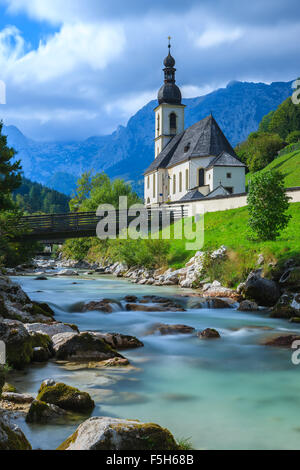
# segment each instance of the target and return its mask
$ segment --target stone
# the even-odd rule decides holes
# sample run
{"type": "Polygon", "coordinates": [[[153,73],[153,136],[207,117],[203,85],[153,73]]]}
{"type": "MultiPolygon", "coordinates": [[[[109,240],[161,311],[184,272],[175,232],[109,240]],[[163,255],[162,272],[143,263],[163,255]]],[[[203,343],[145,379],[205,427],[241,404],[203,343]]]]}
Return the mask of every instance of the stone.
{"type": "Polygon", "coordinates": [[[42,385],[39,393],[36,400],[43,402],[55,405],[65,410],[70,411],[86,412],[91,410],[95,407],[95,403],[87,392],[82,392],[76,388],[67,385],[63,383],[57,383],[51,386],[42,385]]]}
{"type": "Polygon", "coordinates": [[[46,324],[36,323],[30,324],[26,324],[24,325],[26,329],[29,333],[33,333],[34,332],[43,334],[47,335],[51,338],[56,335],[62,333],[74,333],[74,329],[72,326],[65,324],[57,322],[53,322],[55,323],[46,324]]]}
{"type": "Polygon", "coordinates": [[[261,277],[261,271],[256,271],[249,274],[245,284],[245,297],[250,300],[253,300],[262,306],[270,307],[276,304],[280,297],[280,289],[278,284],[274,281],[261,277]]]}
{"type": "Polygon", "coordinates": [[[14,368],[19,369],[23,368],[30,363],[33,355],[32,339],[30,335],[22,323],[16,320],[9,320],[5,319],[0,321],[0,340],[4,342],[6,345],[7,363],[14,368]]]}
{"type": "Polygon", "coordinates": [[[271,318],[284,318],[289,319],[293,317],[300,317],[300,293],[287,293],[282,295],[274,307],[272,308],[271,313],[271,318]]]}
{"type": "Polygon", "coordinates": [[[257,303],[256,302],[252,302],[248,300],[245,300],[241,302],[238,308],[239,311],[246,312],[254,312],[259,310],[259,307],[257,303]]]}
{"type": "Polygon", "coordinates": [[[49,351],[44,347],[35,347],[37,348],[33,348],[33,354],[32,361],[38,363],[43,363],[48,361],[49,359],[49,351]]]}
{"type": "Polygon", "coordinates": [[[281,335],[268,340],[263,343],[264,345],[269,346],[279,347],[286,348],[291,348],[292,345],[294,341],[300,341],[300,336],[298,335],[281,335]]]}
{"type": "Polygon", "coordinates": [[[49,279],[45,276],[39,276],[37,277],[33,280],[40,281],[46,281],[49,279]]]}
{"type": "Polygon", "coordinates": [[[198,333],[198,337],[202,339],[217,339],[221,338],[221,337],[218,331],[214,329],[208,328],[203,331],[198,333]]]}
{"type": "Polygon", "coordinates": [[[135,349],[137,348],[144,347],[144,344],[134,336],[124,335],[117,333],[95,333],[91,332],[93,335],[104,340],[109,346],[118,351],[119,350],[135,349]]]}
{"type": "Polygon", "coordinates": [[[129,296],[126,296],[124,300],[129,303],[136,303],[138,299],[137,297],[132,295],[127,295],[129,296]]]}
{"type": "Polygon", "coordinates": [[[195,328],[185,325],[179,325],[181,324],[174,325],[160,324],[156,324],[149,330],[148,334],[152,334],[159,333],[162,335],[168,335],[187,334],[191,334],[195,332],[195,328]]]}
{"type": "Polygon", "coordinates": [[[119,303],[111,299],[104,299],[98,302],[94,301],[84,305],[82,309],[83,312],[92,311],[100,311],[106,313],[111,313],[113,312],[113,308],[111,304],[119,304],[119,303]]]}
{"type": "Polygon", "coordinates": [[[6,415],[0,415],[0,451],[23,451],[32,450],[31,446],[24,434],[18,426],[12,423],[6,415]]]}
{"type": "Polygon", "coordinates": [[[264,264],[265,260],[264,256],[263,254],[259,254],[257,260],[256,264],[258,265],[256,266],[262,266],[264,264]]]}
{"type": "Polygon", "coordinates": [[[226,300],[219,298],[215,297],[217,298],[207,298],[206,301],[207,299],[208,308],[217,309],[225,309],[232,308],[232,304],[231,304],[226,300]]]}
{"type": "Polygon", "coordinates": [[[67,439],[57,450],[89,450],[128,451],[132,451],[149,450],[153,451],[168,450],[179,450],[179,447],[171,433],[166,429],[161,428],[159,425],[151,423],[146,424],[138,421],[112,418],[107,417],[101,418],[94,417],[81,424],[74,434],[67,439]]]}
{"type": "Polygon", "coordinates": [[[92,333],[86,332],[80,334],[72,333],[64,333],[56,335],[52,337],[54,352],[57,360],[72,361],[101,361],[116,357],[122,357],[119,353],[110,347],[105,340],[92,333]]]}
{"type": "Polygon", "coordinates": [[[9,392],[3,392],[1,396],[1,399],[7,401],[18,404],[31,404],[34,399],[31,395],[27,394],[21,394],[9,392]]]}
{"type": "Polygon", "coordinates": [[[40,424],[44,424],[59,418],[66,415],[68,413],[61,408],[55,405],[43,402],[38,400],[34,400],[31,405],[26,417],[26,422],[31,424],[35,423],[40,424]]]}
{"type": "Polygon", "coordinates": [[[58,274],[58,276],[62,276],[71,277],[80,275],[76,272],[76,271],[68,269],[65,269],[61,271],[58,274]]]}

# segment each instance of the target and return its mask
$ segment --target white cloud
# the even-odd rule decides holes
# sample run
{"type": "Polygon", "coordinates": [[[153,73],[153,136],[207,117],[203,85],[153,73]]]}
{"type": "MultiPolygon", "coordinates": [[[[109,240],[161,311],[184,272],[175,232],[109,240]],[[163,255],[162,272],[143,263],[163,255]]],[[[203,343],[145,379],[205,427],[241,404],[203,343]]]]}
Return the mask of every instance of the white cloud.
{"type": "Polygon", "coordinates": [[[195,45],[200,48],[207,48],[222,45],[220,44],[235,42],[243,36],[243,31],[239,28],[227,29],[229,30],[222,29],[222,26],[219,25],[215,27],[211,27],[207,29],[200,35],[195,38],[195,45]]]}
{"type": "Polygon", "coordinates": [[[115,101],[108,103],[105,107],[106,112],[111,115],[117,113],[121,113],[121,119],[127,119],[137,112],[140,109],[144,106],[150,101],[156,99],[157,95],[157,90],[153,90],[151,91],[146,91],[138,94],[134,93],[129,94],[115,101]]]}

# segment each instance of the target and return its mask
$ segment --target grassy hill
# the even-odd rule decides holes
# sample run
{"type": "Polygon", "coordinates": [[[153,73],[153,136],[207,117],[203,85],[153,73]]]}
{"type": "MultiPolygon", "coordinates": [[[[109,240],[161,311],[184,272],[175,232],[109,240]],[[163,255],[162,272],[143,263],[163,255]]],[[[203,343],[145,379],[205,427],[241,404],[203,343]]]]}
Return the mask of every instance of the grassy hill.
{"type": "MultiPolygon", "coordinates": [[[[292,257],[300,257],[300,203],[294,203],[290,205],[289,212],[292,217],[287,228],[281,234],[276,241],[264,241],[258,242],[249,240],[247,230],[248,211],[247,207],[237,209],[205,214],[205,222],[204,251],[218,249],[221,245],[225,245],[228,249],[228,260],[221,263],[214,263],[214,266],[208,267],[208,276],[221,281],[228,285],[233,286],[244,280],[247,275],[255,266],[259,254],[263,254],[265,259],[265,270],[269,270],[269,263],[281,262],[292,257]]],[[[169,255],[169,266],[178,268],[181,267],[192,257],[194,253],[186,250],[185,246],[187,239],[181,240],[171,240],[171,247],[169,255]]],[[[180,220],[177,224],[181,224],[180,220]]]]}
{"type": "MultiPolygon", "coordinates": [[[[278,170],[284,175],[285,179],[285,187],[291,187],[300,186],[300,149],[292,151],[287,151],[290,149],[284,149],[285,151],[278,157],[274,160],[266,167],[259,171],[262,173],[268,170],[278,170]]],[[[247,176],[247,184],[251,176],[251,172],[247,176]]]]}

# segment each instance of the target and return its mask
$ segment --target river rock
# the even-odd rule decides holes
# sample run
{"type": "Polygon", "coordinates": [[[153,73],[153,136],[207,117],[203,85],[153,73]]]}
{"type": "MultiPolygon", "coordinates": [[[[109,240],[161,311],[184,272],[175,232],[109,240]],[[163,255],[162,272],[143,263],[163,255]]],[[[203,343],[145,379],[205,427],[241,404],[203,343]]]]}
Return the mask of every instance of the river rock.
{"type": "Polygon", "coordinates": [[[76,271],[68,269],[65,269],[61,271],[58,274],[58,276],[62,276],[71,277],[77,276],[79,275],[76,271]]]}
{"type": "Polygon", "coordinates": [[[95,407],[95,403],[87,392],[82,392],[76,388],[67,385],[63,383],[55,383],[55,385],[50,386],[42,385],[39,392],[37,399],[39,401],[55,405],[65,410],[83,412],[91,410],[95,407]]]}
{"type": "Polygon", "coordinates": [[[34,348],[33,349],[33,353],[32,362],[41,363],[47,362],[48,361],[50,357],[48,349],[47,349],[44,347],[36,347],[34,348]]]}
{"type": "Polygon", "coordinates": [[[49,279],[45,276],[38,276],[33,280],[40,281],[46,281],[49,279]]]}
{"type": "Polygon", "coordinates": [[[116,301],[109,299],[104,299],[98,302],[94,301],[84,305],[82,309],[83,312],[92,311],[100,311],[106,313],[112,313],[113,309],[111,305],[113,303],[117,303],[116,301]]]}
{"type": "Polygon", "coordinates": [[[12,423],[6,415],[2,414],[0,417],[0,451],[23,451],[32,450],[31,446],[30,444],[21,430],[18,426],[12,423]]]}
{"type": "Polygon", "coordinates": [[[214,329],[210,328],[208,328],[203,331],[198,333],[198,337],[202,339],[217,339],[221,338],[221,337],[218,331],[214,329]]]}
{"type": "Polygon", "coordinates": [[[159,324],[155,324],[149,331],[148,334],[152,334],[159,333],[162,335],[168,335],[187,334],[191,334],[195,332],[195,328],[185,325],[176,324],[178,325],[159,324]]]}
{"type": "Polygon", "coordinates": [[[257,303],[256,302],[252,302],[248,300],[245,300],[241,302],[238,308],[239,311],[246,312],[254,312],[259,310],[259,307],[257,303]]]}
{"type": "Polygon", "coordinates": [[[134,336],[124,335],[117,333],[95,333],[91,332],[91,334],[95,335],[97,337],[102,339],[110,346],[114,349],[117,350],[135,349],[137,348],[144,347],[144,344],[134,336]]]}
{"type": "Polygon", "coordinates": [[[300,336],[298,335],[280,335],[282,336],[278,336],[271,339],[266,340],[263,344],[267,346],[281,347],[284,348],[291,348],[292,345],[294,341],[300,341],[300,336]]]}
{"type": "Polygon", "coordinates": [[[276,305],[272,308],[271,313],[271,317],[276,318],[284,318],[288,319],[294,317],[300,317],[300,293],[286,293],[281,296],[276,305]]]}
{"type": "Polygon", "coordinates": [[[30,335],[22,323],[18,321],[14,320],[9,320],[0,320],[0,340],[4,342],[6,346],[7,361],[9,365],[17,369],[21,369],[31,362],[32,355],[33,353],[32,340],[30,335]]]}
{"type": "Polygon", "coordinates": [[[217,309],[225,309],[232,308],[234,304],[235,303],[230,303],[226,298],[226,300],[221,298],[215,297],[213,298],[206,298],[206,300],[208,308],[217,309]]]}
{"type": "Polygon", "coordinates": [[[88,420],[81,424],[74,434],[67,439],[57,450],[89,450],[128,451],[132,451],[149,450],[153,451],[168,450],[179,450],[179,447],[171,433],[166,429],[161,428],[159,425],[151,423],[146,424],[138,421],[104,417],[100,418],[95,417],[88,420]]]}
{"type": "Polygon", "coordinates": [[[68,413],[61,408],[55,405],[43,402],[38,400],[34,400],[31,405],[26,417],[26,422],[31,424],[35,423],[40,424],[45,424],[66,415],[68,413]]]}
{"type": "Polygon", "coordinates": [[[63,323],[55,322],[54,323],[46,324],[36,323],[30,324],[26,324],[24,325],[26,329],[29,333],[33,333],[33,332],[47,335],[51,338],[56,335],[62,333],[74,333],[74,328],[71,326],[63,323]]]}
{"type": "Polygon", "coordinates": [[[256,301],[260,305],[268,307],[276,304],[280,297],[280,289],[278,284],[274,281],[261,277],[261,271],[255,271],[250,274],[247,279],[245,285],[245,296],[247,299],[256,301]]]}
{"type": "Polygon", "coordinates": [[[1,399],[7,401],[18,404],[28,404],[32,403],[34,399],[31,395],[27,394],[21,394],[9,392],[3,392],[1,396],[1,399]]]}
{"type": "Polygon", "coordinates": [[[136,296],[132,295],[127,295],[129,296],[126,296],[124,300],[129,303],[136,303],[138,299],[136,296]]]}
{"type": "Polygon", "coordinates": [[[72,333],[64,333],[56,335],[52,337],[54,352],[55,350],[55,356],[57,360],[74,361],[101,361],[116,357],[122,357],[119,353],[110,347],[105,340],[92,333],[86,332],[80,334],[72,333]]]}

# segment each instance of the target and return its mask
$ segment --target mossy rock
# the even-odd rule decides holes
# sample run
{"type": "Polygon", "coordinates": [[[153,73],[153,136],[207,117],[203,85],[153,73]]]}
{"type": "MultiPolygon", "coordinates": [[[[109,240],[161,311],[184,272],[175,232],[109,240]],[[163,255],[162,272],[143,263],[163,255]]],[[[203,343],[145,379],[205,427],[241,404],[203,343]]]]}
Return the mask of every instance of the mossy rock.
{"type": "Polygon", "coordinates": [[[5,383],[2,389],[2,392],[5,393],[18,393],[17,388],[12,385],[8,383],[5,383]]]}
{"type": "Polygon", "coordinates": [[[0,396],[3,390],[3,386],[4,388],[6,375],[5,369],[4,367],[0,365],[0,396]]]}
{"type": "Polygon", "coordinates": [[[12,427],[8,421],[0,417],[0,451],[22,451],[33,450],[30,444],[21,430],[17,427],[12,427]]]}
{"type": "Polygon", "coordinates": [[[82,412],[86,412],[91,410],[95,407],[95,403],[87,392],[82,392],[76,388],[74,388],[62,383],[58,383],[52,386],[42,385],[38,395],[37,400],[55,405],[65,410],[82,412]]]}
{"type": "Polygon", "coordinates": [[[45,303],[33,302],[32,301],[32,306],[29,310],[29,312],[33,315],[42,315],[51,318],[53,318],[55,314],[53,310],[49,307],[49,305],[45,303]]]}
{"type": "Polygon", "coordinates": [[[33,352],[32,343],[32,339],[30,335],[27,331],[22,323],[14,320],[5,320],[0,323],[0,340],[4,341],[6,345],[7,364],[12,367],[16,369],[22,369],[31,362],[33,352]]]}
{"type": "Polygon", "coordinates": [[[34,400],[31,405],[26,418],[26,423],[38,423],[42,424],[58,418],[64,415],[68,413],[60,408],[52,404],[49,404],[38,400],[34,400]]]}
{"type": "Polygon", "coordinates": [[[153,451],[168,450],[180,450],[179,446],[172,435],[169,430],[163,428],[157,424],[151,423],[141,423],[137,421],[126,420],[111,418],[91,418],[78,427],[75,433],[66,440],[57,450],[116,450],[120,451],[149,450],[153,451]]]}

